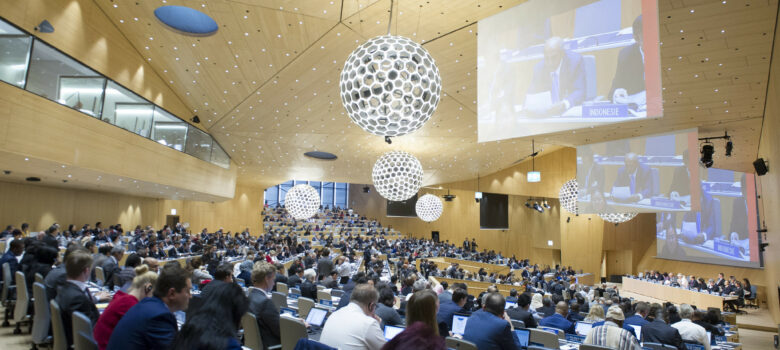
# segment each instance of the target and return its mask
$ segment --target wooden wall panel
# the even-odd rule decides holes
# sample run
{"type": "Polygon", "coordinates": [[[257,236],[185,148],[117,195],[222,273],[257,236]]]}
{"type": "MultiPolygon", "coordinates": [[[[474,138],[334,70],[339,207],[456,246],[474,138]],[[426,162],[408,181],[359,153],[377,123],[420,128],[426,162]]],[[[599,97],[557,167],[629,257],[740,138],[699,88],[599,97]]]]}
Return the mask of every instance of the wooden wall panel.
{"type": "Polygon", "coordinates": [[[68,224],[74,224],[78,227],[86,223],[93,225],[99,220],[106,226],[119,223],[126,229],[131,229],[138,225],[150,225],[157,229],[164,225],[166,216],[171,213],[171,209],[177,209],[181,222],[189,222],[192,232],[198,232],[203,228],[208,228],[212,232],[221,227],[234,232],[248,227],[253,235],[262,231],[262,189],[238,185],[235,199],[217,203],[205,202],[167,200],[93,191],[66,189],[34,185],[0,182],[0,226],[13,225],[18,228],[23,222],[29,223],[31,231],[39,231],[47,228],[55,222],[66,228],[68,224]]]}
{"type": "MultiPolygon", "coordinates": [[[[228,170],[162,145],[28,92],[5,84],[0,84],[0,131],[4,137],[0,138],[0,151],[53,162],[77,169],[83,169],[183,189],[224,199],[233,198],[237,172],[235,164],[228,170]]],[[[94,182],[98,186],[96,178],[83,178],[82,183],[94,182]]],[[[4,169],[17,170],[13,164],[4,164],[4,169]]],[[[47,172],[35,176],[51,175],[47,172]]]]}
{"type": "Polygon", "coordinates": [[[39,34],[40,38],[97,71],[109,77],[174,114],[188,120],[192,112],[131,44],[93,0],[9,0],[0,2],[0,12],[4,18],[29,32],[39,34]],[[33,29],[45,18],[56,28],[53,33],[41,34],[33,29]]]}

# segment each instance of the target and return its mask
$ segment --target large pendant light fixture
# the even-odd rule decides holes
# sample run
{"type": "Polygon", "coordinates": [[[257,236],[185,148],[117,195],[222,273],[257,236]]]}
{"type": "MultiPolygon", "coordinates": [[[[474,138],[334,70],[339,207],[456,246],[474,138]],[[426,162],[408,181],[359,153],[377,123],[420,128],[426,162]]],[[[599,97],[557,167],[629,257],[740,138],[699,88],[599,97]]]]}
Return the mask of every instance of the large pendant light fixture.
{"type": "Polygon", "coordinates": [[[443,211],[443,205],[441,200],[437,196],[430,194],[425,194],[417,200],[415,207],[417,216],[422,220],[426,222],[432,222],[437,220],[441,215],[443,211]]]}
{"type": "Polygon", "coordinates": [[[635,217],[638,213],[600,213],[599,216],[604,220],[608,222],[617,224],[629,221],[635,217]]]}
{"type": "Polygon", "coordinates": [[[310,218],[316,214],[320,205],[320,197],[318,191],[311,186],[306,184],[299,184],[292,187],[285,195],[285,207],[288,213],[294,218],[298,220],[304,220],[310,218]]]}
{"type": "Polygon", "coordinates": [[[578,184],[575,178],[566,182],[561,188],[559,192],[559,200],[562,208],[563,208],[568,212],[577,216],[578,212],[577,202],[578,188],[578,184]]]}
{"type": "Polygon", "coordinates": [[[418,192],[422,185],[423,171],[421,163],[412,155],[406,152],[400,151],[392,151],[386,153],[378,159],[373,168],[372,175],[373,184],[379,194],[383,197],[391,201],[403,201],[409,199],[418,192]]]}
{"type": "Polygon", "coordinates": [[[389,143],[389,137],[401,136],[415,131],[428,121],[439,103],[441,91],[441,79],[433,58],[422,46],[407,38],[390,34],[392,20],[393,4],[392,0],[387,35],[375,37],[356,48],[349,56],[346,61],[340,77],[340,87],[342,102],[352,120],[367,132],[380,136],[385,136],[389,143]]]}

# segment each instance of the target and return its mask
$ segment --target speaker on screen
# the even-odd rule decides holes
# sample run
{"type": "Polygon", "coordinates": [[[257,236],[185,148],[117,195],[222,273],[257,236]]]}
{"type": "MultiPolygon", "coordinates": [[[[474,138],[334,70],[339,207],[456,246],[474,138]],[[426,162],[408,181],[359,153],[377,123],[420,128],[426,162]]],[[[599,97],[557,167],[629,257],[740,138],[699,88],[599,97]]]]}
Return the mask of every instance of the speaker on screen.
{"type": "Polygon", "coordinates": [[[502,194],[496,194],[483,192],[483,196],[480,202],[480,229],[508,229],[508,195],[502,194]]]}

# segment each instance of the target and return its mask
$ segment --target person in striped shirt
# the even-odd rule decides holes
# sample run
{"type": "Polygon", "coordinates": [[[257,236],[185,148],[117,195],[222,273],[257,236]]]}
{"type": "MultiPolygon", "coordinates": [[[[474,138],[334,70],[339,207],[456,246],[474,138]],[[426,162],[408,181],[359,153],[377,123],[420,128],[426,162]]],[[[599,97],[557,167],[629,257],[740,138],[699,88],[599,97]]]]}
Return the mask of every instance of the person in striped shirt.
{"type": "Polygon", "coordinates": [[[584,344],[604,346],[620,350],[640,350],[642,349],[637,340],[630,332],[622,328],[622,324],[625,318],[623,313],[619,306],[613,305],[608,309],[605,321],[603,325],[592,328],[583,343],[584,344]]]}

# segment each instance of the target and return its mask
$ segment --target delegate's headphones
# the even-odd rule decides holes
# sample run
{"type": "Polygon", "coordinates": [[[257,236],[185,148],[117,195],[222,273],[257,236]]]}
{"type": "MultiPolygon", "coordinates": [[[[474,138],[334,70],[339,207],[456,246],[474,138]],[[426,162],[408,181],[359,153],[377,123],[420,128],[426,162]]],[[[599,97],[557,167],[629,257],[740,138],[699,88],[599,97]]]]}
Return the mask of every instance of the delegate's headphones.
{"type": "Polygon", "coordinates": [[[145,294],[147,294],[152,291],[153,288],[152,285],[148,285],[146,286],[145,287],[145,294]]]}

